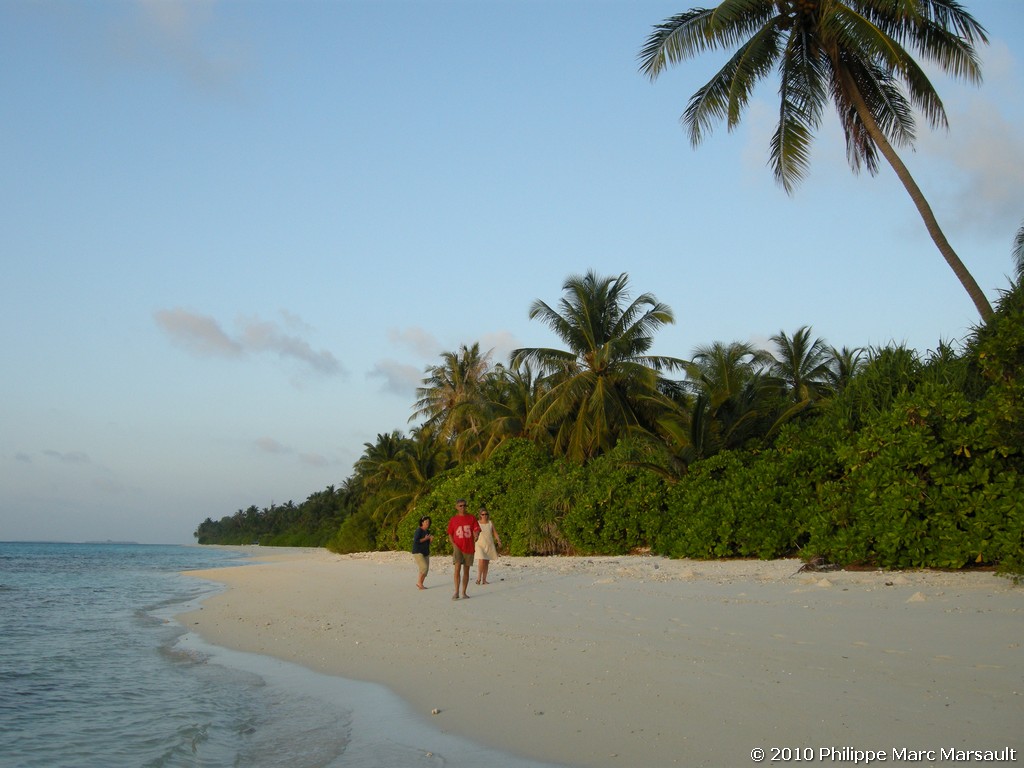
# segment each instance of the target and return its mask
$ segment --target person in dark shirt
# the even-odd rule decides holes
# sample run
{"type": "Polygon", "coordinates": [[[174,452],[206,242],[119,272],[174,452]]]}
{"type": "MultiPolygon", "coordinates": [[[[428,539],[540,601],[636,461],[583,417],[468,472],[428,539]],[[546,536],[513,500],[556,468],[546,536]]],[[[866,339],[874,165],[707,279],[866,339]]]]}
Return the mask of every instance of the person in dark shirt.
{"type": "Polygon", "coordinates": [[[426,589],[424,582],[429,570],[430,546],[433,536],[429,531],[431,524],[431,517],[422,517],[413,537],[412,552],[419,574],[417,584],[418,589],[426,589]]]}

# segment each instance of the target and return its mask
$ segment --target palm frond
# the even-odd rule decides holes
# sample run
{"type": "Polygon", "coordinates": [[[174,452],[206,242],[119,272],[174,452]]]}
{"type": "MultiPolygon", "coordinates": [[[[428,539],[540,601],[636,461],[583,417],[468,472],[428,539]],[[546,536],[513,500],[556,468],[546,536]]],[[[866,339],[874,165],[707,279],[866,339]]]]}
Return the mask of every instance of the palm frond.
{"type": "Polygon", "coordinates": [[[670,64],[675,64],[695,56],[713,47],[715,43],[707,32],[714,11],[700,8],[696,8],[674,16],[655,26],[640,52],[639,57],[641,71],[653,81],[670,64]]]}

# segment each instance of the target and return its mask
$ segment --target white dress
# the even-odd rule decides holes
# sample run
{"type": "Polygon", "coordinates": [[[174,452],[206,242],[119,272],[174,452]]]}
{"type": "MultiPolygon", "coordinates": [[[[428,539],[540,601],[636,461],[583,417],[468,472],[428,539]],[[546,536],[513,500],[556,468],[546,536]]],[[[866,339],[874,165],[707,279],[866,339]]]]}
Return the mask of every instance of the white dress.
{"type": "Polygon", "coordinates": [[[480,526],[481,530],[475,546],[475,558],[486,560],[493,560],[497,559],[498,555],[495,545],[494,528],[493,523],[489,522],[480,522],[480,526]]]}

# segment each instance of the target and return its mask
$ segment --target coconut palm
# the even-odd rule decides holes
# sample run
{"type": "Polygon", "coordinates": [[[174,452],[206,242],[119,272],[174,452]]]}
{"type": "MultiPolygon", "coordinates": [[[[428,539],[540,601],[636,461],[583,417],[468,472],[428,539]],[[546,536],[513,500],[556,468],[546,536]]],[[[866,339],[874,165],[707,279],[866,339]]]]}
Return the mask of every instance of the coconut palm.
{"type": "Polygon", "coordinates": [[[396,472],[396,462],[406,447],[408,440],[397,429],[387,434],[379,433],[374,443],[364,443],[364,452],[354,465],[356,484],[360,493],[372,494],[394,479],[396,472]]]}
{"type": "Polygon", "coordinates": [[[660,372],[682,367],[682,360],[649,354],[656,330],[675,321],[671,309],[647,292],[630,301],[628,274],[605,278],[590,270],[586,275],[571,275],[563,285],[564,295],[555,309],[538,298],[531,306],[529,316],[546,324],[568,349],[524,348],[513,351],[512,365],[536,364],[549,387],[531,410],[531,419],[541,428],[552,431],[556,451],[576,460],[585,460],[611,449],[619,437],[633,431],[650,431],[655,428],[658,413],[660,372]]]}
{"type": "Polygon", "coordinates": [[[546,432],[538,427],[531,419],[531,411],[544,390],[542,379],[536,376],[528,364],[511,367],[497,364],[486,379],[482,388],[482,392],[487,418],[485,429],[487,440],[482,453],[486,456],[505,440],[513,438],[525,438],[545,443],[546,432]]]}
{"type": "Polygon", "coordinates": [[[482,355],[478,342],[469,346],[461,345],[457,351],[442,353],[442,363],[428,368],[422,386],[416,390],[418,398],[410,421],[420,417],[425,417],[424,425],[433,431],[437,438],[455,444],[461,439],[462,446],[479,434],[484,422],[481,412],[481,386],[490,369],[490,351],[482,355]]]}
{"type": "Polygon", "coordinates": [[[692,402],[690,437],[694,447],[695,457],[709,456],[723,449],[738,447],[751,438],[765,433],[779,399],[779,389],[766,374],[773,362],[771,355],[747,343],[737,342],[726,344],[717,342],[696,348],[690,362],[686,364],[687,384],[696,397],[692,402]]]}
{"type": "Polygon", "coordinates": [[[828,350],[829,384],[834,392],[842,391],[862,367],[864,351],[862,348],[849,348],[844,345],[840,350],[830,346],[828,350]]]}
{"type": "Polygon", "coordinates": [[[825,341],[819,338],[811,339],[811,327],[803,326],[790,337],[783,330],[770,338],[775,346],[774,359],[770,366],[771,374],[784,383],[790,399],[795,402],[809,402],[817,399],[828,393],[831,370],[829,366],[829,349],[825,341]]]}
{"type": "Polygon", "coordinates": [[[430,427],[415,428],[408,438],[395,431],[387,435],[378,434],[376,443],[364,443],[364,453],[356,463],[356,471],[360,474],[366,491],[364,509],[373,521],[380,545],[394,546],[397,525],[426,491],[431,478],[453,466],[447,443],[437,439],[430,427]]]}
{"type": "Polygon", "coordinates": [[[914,202],[934,242],[970,296],[983,320],[991,316],[992,308],[977,283],[947,241],[926,199],[892,145],[912,147],[916,128],[912,109],[916,107],[933,127],[947,127],[947,117],[940,97],[907,48],[951,75],[976,83],[982,79],[974,43],[987,41],[984,28],[954,0],[724,0],[714,9],[695,8],[656,25],[640,54],[641,70],[654,81],[666,68],[711,49],[736,49],[727,64],[693,95],[681,119],[696,147],[716,121],[724,119],[729,129],[735,128],[756,84],[777,66],[780,80],[780,117],[770,145],[770,158],[776,179],[789,194],[809,170],[811,140],[829,100],[835,105],[846,139],[848,161],[855,173],[863,167],[874,176],[878,168],[878,153],[888,161],[914,202]]]}

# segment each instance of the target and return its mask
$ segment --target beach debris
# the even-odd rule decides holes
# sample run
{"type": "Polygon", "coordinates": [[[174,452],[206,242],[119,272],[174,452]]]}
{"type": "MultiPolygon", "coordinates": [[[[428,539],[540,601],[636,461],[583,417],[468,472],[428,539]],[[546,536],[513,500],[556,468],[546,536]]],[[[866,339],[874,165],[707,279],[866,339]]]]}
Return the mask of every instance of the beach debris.
{"type": "Polygon", "coordinates": [[[913,594],[906,602],[922,602],[927,600],[926,596],[922,592],[918,591],[913,594]]]}
{"type": "Polygon", "coordinates": [[[434,708],[430,711],[432,715],[436,715],[440,714],[441,710],[438,708],[434,708]]]}

